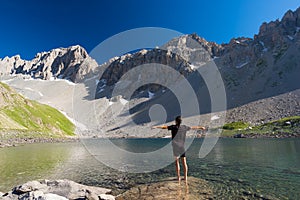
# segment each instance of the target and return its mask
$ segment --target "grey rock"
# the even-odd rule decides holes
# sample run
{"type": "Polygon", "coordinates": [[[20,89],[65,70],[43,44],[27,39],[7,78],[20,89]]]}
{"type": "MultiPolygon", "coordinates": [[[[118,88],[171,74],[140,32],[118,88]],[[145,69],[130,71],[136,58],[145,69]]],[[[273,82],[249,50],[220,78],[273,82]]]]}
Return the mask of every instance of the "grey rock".
{"type": "Polygon", "coordinates": [[[29,192],[38,190],[42,190],[46,189],[46,185],[44,185],[37,181],[32,181],[28,182],[24,184],[14,188],[13,191],[14,194],[21,194],[29,192]]]}
{"type": "Polygon", "coordinates": [[[120,195],[115,198],[118,200],[125,200],[129,199],[134,200],[159,199],[169,200],[178,199],[191,199],[196,200],[209,199],[213,199],[213,191],[210,185],[204,180],[192,177],[189,177],[188,181],[188,186],[185,185],[184,181],[179,185],[176,178],[170,178],[157,183],[153,183],[149,184],[141,185],[134,187],[120,195]]]}
{"type": "Polygon", "coordinates": [[[47,193],[49,194],[45,194],[43,198],[45,199],[43,200],[69,200],[67,198],[60,196],[56,194],[55,194],[47,193]]]}
{"type": "Polygon", "coordinates": [[[112,191],[109,189],[97,187],[83,185],[69,180],[43,180],[41,181],[31,181],[24,184],[16,187],[4,197],[4,200],[12,200],[16,199],[29,200],[53,200],[78,199],[97,200],[101,197],[103,199],[107,199],[109,200],[114,199],[114,196],[107,194],[112,191]]]}
{"type": "Polygon", "coordinates": [[[114,196],[107,194],[102,194],[99,196],[99,200],[113,200],[116,198],[114,196]]]}

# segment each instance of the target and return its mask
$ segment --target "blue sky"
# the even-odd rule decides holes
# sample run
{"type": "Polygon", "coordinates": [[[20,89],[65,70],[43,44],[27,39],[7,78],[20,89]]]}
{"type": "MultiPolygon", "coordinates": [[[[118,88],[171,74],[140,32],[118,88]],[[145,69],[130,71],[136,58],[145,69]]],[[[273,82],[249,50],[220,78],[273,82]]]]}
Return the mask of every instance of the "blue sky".
{"type": "Polygon", "coordinates": [[[289,9],[294,10],[300,6],[300,0],[226,0],[197,0],[185,1],[175,0],[171,1],[157,0],[145,1],[141,0],[137,1],[121,0],[117,1],[113,0],[86,0],[82,1],[76,0],[49,0],[42,1],[24,0],[2,0],[0,8],[1,29],[0,30],[0,58],[20,54],[23,59],[32,59],[37,52],[46,51],[59,47],[66,47],[77,44],[81,45],[89,52],[102,41],[113,35],[126,30],[141,27],[161,27],[175,30],[187,34],[196,32],[199,35],[210,41],[214,41],[218,43],[227,43],[231,38],[241,36],[252,37],[257,33],[262,22],[281,19],[284,13],[289,9]]]}

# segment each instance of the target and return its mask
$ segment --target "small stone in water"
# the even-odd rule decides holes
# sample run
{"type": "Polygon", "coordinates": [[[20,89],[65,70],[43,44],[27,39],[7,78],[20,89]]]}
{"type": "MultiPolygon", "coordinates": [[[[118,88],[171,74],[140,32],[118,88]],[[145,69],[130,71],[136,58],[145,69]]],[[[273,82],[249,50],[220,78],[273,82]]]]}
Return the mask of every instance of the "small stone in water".
{"type": "Polygon", "coordinates": [[[250,191],[243,191],[244,196],[245,195],[252,196],[252,192],[250,191]]]}
{"type": "Polygon", "coordinates": [[[237,179],[237,180],[239,183],[243,183],[245,181],[241,179],[237,179]]]}
{"type": "Polygon", "coordinates": [[[254,196],[255,197],[260,198],[264,198],[264,196],[260,194],[255,193],[254,196]]]}

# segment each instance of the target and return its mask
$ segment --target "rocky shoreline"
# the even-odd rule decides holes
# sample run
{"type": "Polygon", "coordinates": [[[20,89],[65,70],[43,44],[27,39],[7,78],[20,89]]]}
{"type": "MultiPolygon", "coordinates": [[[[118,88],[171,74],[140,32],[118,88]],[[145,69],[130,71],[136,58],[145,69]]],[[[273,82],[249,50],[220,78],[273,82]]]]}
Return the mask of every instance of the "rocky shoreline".
{"type": "Polygon", "coordinates": [[[175,177],[170,177],[158,182],[139,185],[133,187],[127,191],[114,197],[111,190],[112,189],[83,185],[70,180],[50,180],[30,181],[24,184],[15,187],[10,191],[6,193],[0,193],[0,199],[5,200],[15,200],[19,199],[26,200],[89,200],[117,200],[136,199],[140,200],[153,199],[162,199],[166,200],[170,199],[193,199],[197,200],[204,199],[213,199],[214,197],[212,187],[207,181],[189,176],[189,182],[187,187],[183,180],[180,185],[175,177]]]}
{"type": "MultiPolygon", "coordinates": [[[[81,139],[93,138],[94,139],[102,138],[104,137],[99,137],[95,136],[87,137],[82,138],[77,136],[71,137],[52,138],[46,137],[17,137],[19,136],[14,137],[11,134],[10,136],[5,138],[5,133],[1,132],[0,133],[0,148],[9,147],[13,147],[18,146],[23,144],[40,143],[58,143],[73,142],[77,142],[81,139]]],[[[228,135],[221,133],[221,138],[250,138],[254,139],[263,138],[300,138],[300,132],[299,128],[289,132],[281,131],[262,133],[257,133],[250,130],[246,131],[235,131],[228,135]]],[[[115,135],[111,136],[107,136],[105,137],[103,138],[115,139],[138,139],[141,137],[119,137],[115,135]]],[[[198,138],[211,137],[215,137],[214,135],[210,136],[205,132],[199,131],[197,137],[198,138]]],[[[150,137],[153,138],[168,138],[166,137],[150,137]]],[[[186,136],[189,137],[193,137],[195,136],[189,135],[186,136]]]]}
{"type": "Polygon", "coordinates": [[[264,134],[248,133],[249,134],[238,133],[232,136],[231,138],[250,138],[254,139],[263,138],[282,138],[280,139],[289,138],[300,138],[300,133],[288,133],[280,132],[278,133],[270,133],[264,134]]]}
{"type": "Polygon", "coordinates": [[[16,138],[4,139],[4,140],[0,138],[0,148],[9,147],[14,147],[25,144],[40,143],[59,143],[74,142],[78,142],[80,138],[76,137],[69,137],[67,138],[16,138]]]}
{"type": "MultiPolygon", "coordinates": [[[[5,140],[0,140],[0,148],[10,147],[14,147],[25,144],[42,143],[62,143],[75,142],[79,142],[81,138],[75,137],[73,138],[17,138],[5,140]]],[[[276,139],[293,138],[300,138],[300,133],[287,133],[281,132],[279,133],[269,133],[265,134],[253,133],[246,133],[248,134],[241,133],[237,133],[231,136],[220,136],[220,138],[239,138],[258,139],[263,138],[267,139],[278,138],[276,139]]],[[[110,139],[141,139],[138,137],[131,137],[127,138],[121,137],[107,137],[110,139]]],[[[199,138],[203,138],[207,137],[203,134],[196,137],[199,138]]],[[[94,137],[90,138],[96,139],[98,139],[94,137]]],[[[162,137],[158,137],[156,138],[160,138],[162,137]]]]}
{"type": "MultiPolygon", "coordinates": [[[[3,200],[79,200],[128,200],[126,199],[134,200],[163,199],[163,200],[184,199],[202,200],[207,199],[220,199],[220,196],[214,192],[216,192],[211,183],[205,180],[193,177],[188,177],[188,185],[185,184],[183,179],[179,185],[177,177],[169,177],[157,182],[152,182],[144,184],[136,185],[121,194],[112,195],[113,191],[110,189],[99,187],[83,185],[67,179],[61,180],[45,180],[31,181],[15,187],[10,191],[6,193],[0,192],[0,199],[3,200]]],[[[270,200],[272,199],[277,200],[277,198],[245,190],[236,195],[234,199],[253,199],[270,200]]],[[[221,199],[226,199],[226,196],[222,196],[221,199]]]]}

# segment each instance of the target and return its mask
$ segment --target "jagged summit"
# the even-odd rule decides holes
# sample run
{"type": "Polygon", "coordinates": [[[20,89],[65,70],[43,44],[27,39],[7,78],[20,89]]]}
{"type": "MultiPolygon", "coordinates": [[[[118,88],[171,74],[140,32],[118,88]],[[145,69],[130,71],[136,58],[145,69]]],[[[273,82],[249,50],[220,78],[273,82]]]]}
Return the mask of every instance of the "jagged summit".
{"type": "Polygon", "coordinates": [[[11,57],[5,57],[4,59],[0,59],[0,66],[1,64],[0,72],[2,75],[15,74],[22,74],[33,78],[37,78],[47,80],[58,78],[68,79],[75,82],[75,80],[80,78],[91,70],[98,66],[95,60],[91,59],[88,54],[84,48],[78,45],[77,45],[66,48],[58,48],[45,52],[37,53],[35,57],[31,61],[20,59],[22,58],[18,55],[11,57]]]}

